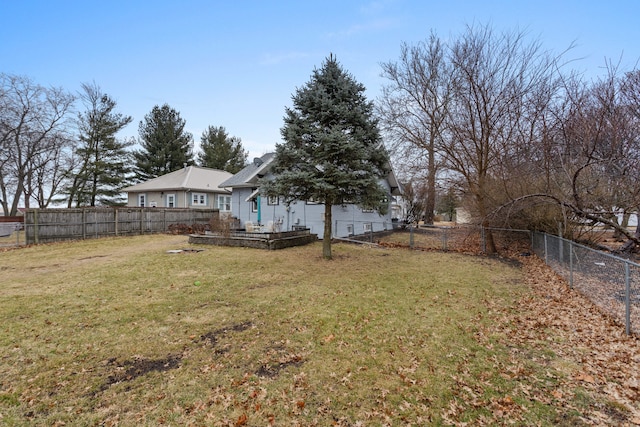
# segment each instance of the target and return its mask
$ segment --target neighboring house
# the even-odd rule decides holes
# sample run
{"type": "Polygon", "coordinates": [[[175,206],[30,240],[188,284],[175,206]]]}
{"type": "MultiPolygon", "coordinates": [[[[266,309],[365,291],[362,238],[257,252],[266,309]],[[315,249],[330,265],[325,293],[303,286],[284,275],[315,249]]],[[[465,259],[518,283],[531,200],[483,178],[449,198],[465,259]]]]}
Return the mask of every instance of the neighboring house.
{"type": "Polygon", "coordinates": [[[231,178],[232,174],[225,171],[193,166],[189,166],[133,186],[127,187],[121,190],[128,193],[128,201],[127,206],[138,207],[189,208],[216,208],[223,212],[231,212],[231,192],[219,187],[220,183],[231,178]]]}
{"type": "Polygon", "coordinates": [[[463,207],[459,207],[455,209],[456,215],[456,224],[471,224],[472,222],[472,217],[468,209],[463,207]]]}
{"type": "MultiPolygon", "coordinates": [[[[26,209],[27,208],[22,207],[18,207],[17,209],[16,216],[24,216],[26,209]]],[[[5,216],[4,211],[0,206],[0,217],[1,217],[5,216]]]]}
{"type": "MultiPolygon", "coordinates": [[[[220,188],[230,188],[232,192],[232,216],[238,218],[242,226],[261,224],[268,230],[283,231],[293,230],[297,228],[308,228],[312,233],[322,237],[324,229],[324,205],[306,201],[295,201],[287,206],[281,197],[265,197],[260,195],[259,180],[269,176],[271,164],[274,158],[275,153],[269,153],[258,158],[235,175],[220,184],[220,188]]],[[[362,234],[374,231],[391,230],[394,217],[401,209],[394,202],[401,193],[400,187],[392,171],[387,178],[383,180],[382,185],[387,189],[389,196],[389,212],[385,215],[381,215],[374,211],[366,210],[352,204],[332,206],[333,225],[332,230],[334,237],[345,237],[362,234]]]]}

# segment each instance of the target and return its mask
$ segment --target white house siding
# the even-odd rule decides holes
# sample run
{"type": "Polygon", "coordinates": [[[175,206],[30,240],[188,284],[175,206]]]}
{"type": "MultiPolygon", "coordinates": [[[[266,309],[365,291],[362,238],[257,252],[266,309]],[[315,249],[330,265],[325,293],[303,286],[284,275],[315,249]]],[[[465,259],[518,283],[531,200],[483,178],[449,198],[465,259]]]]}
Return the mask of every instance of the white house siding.
{"type": "MultiPolygon", "coordinates": [[[[637,227],[638,221],[638,214],[631,214],[629,219],[628,226],[629,228],[633,228],[637,227]]],[[[623,219],[623,215],[621,214],[617,214],[618,223],[621,224],[623,219]]]]}

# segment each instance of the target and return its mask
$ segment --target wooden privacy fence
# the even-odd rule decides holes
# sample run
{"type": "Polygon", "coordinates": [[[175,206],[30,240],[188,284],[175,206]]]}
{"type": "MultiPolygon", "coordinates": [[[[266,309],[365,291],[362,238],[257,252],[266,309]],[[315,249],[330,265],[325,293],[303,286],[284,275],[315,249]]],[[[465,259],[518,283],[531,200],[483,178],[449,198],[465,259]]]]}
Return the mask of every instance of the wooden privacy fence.
{"type": "Polygon", "coordinates": [[[84,239],[112,236],[159,233],[166,232],[171,224],[184,224],[209,223],[212,217],[217,216],[219,211],[214,209],[156,208],[122,207],[112,208],[92,208],[50,209],[26,209],[24,216],[24,224],[27,244],[36,244],[54,241],[84,239]]]}

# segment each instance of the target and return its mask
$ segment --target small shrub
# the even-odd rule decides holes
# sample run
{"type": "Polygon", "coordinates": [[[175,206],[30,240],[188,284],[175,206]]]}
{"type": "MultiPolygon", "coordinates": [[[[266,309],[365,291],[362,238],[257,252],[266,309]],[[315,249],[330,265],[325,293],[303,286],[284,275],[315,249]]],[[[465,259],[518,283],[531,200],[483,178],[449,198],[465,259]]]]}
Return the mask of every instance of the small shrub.
{"type": "Polygon", "coordinates": [[[239,226],[237,219],[229,216],[215,216],[209,221],[210,230],[215,233],[223,236],[228,238],[231,234],[231,232],[239,226]]]}

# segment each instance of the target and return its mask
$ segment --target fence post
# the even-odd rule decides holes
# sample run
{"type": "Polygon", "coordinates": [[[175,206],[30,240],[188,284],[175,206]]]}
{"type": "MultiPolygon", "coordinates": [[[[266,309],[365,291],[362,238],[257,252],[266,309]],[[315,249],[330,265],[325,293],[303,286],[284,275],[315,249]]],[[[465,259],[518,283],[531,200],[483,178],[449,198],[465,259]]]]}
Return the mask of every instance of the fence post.
{"type": "Polygon", "coordinates": [[[563,241],[562,234],[563,236],[562,229],[562,222],[558,222],[558,228],[559,248],[559,263],[562,264],[564,263],[563,245],[563,241]]]}
{"type": "Polygon", "coordinates": [[[630,269],[629,262],[625,262],[625,316],[626,334],[629,335],[631,334],[630,321],[631,295],[630,288],[630,269]]]}
{"type": "Polygon", "coordinates": [[[569,261],[570,267],[570,273],[569,280],[570,288],[573,289],[573,269],[574,271],[573,264],[573,242],[569,240],[569,249],[570,263],[569,261]]]}
{"type": "Polygon", "coordinates": [[[548,264],[548,246],[547,237],[547,233],[544,233],[544,254],[545,264],[549,265],[548,264]]]}
{"type": "Polygon", "coordinates": [[[86,209],[84,208],[82,208],[82,216],[81,214],[82,222],[82,239],[85,240],[86,238],[86,209]]]}
{"type": "Polygon", "coordinates": [[[414,247],[414,228],[412,224],[410,226],[410,234],[409,245],[412,250],[414,247]]]}
{"type": "Polygon", "coordinates": [[[530,231],[530,234],[529,232],[531,242],[530,245],[533,251],[535,251],[535,235],[538,233],[535,231],[530,231]]]}
{"type": "Polygon", "coordinates": [[[114,228],[115,236],[118,236],[118,216],[119,210],[118,208],[114,208],[114,228]]]}
{"type": "Polygon", "coordinates": [[[33,211],[34,217],[34,241],[36,245],[39,243],[39,239],[38,220],[38,211],[37,209],[33,211]]]}
{"type": "Polygon", "coordinates": [[[447,229],[443,227],[442,232],[442,249],[443,251],[447,251],[448,249],[447,245],[448,241],[447,229]]]}
{"type": "Polygon", "coordinates": [[[485,230],[484,226],[481,226],[481,251],[482,253],[486,253],[486,247],[485,234],[485,230]]]}

